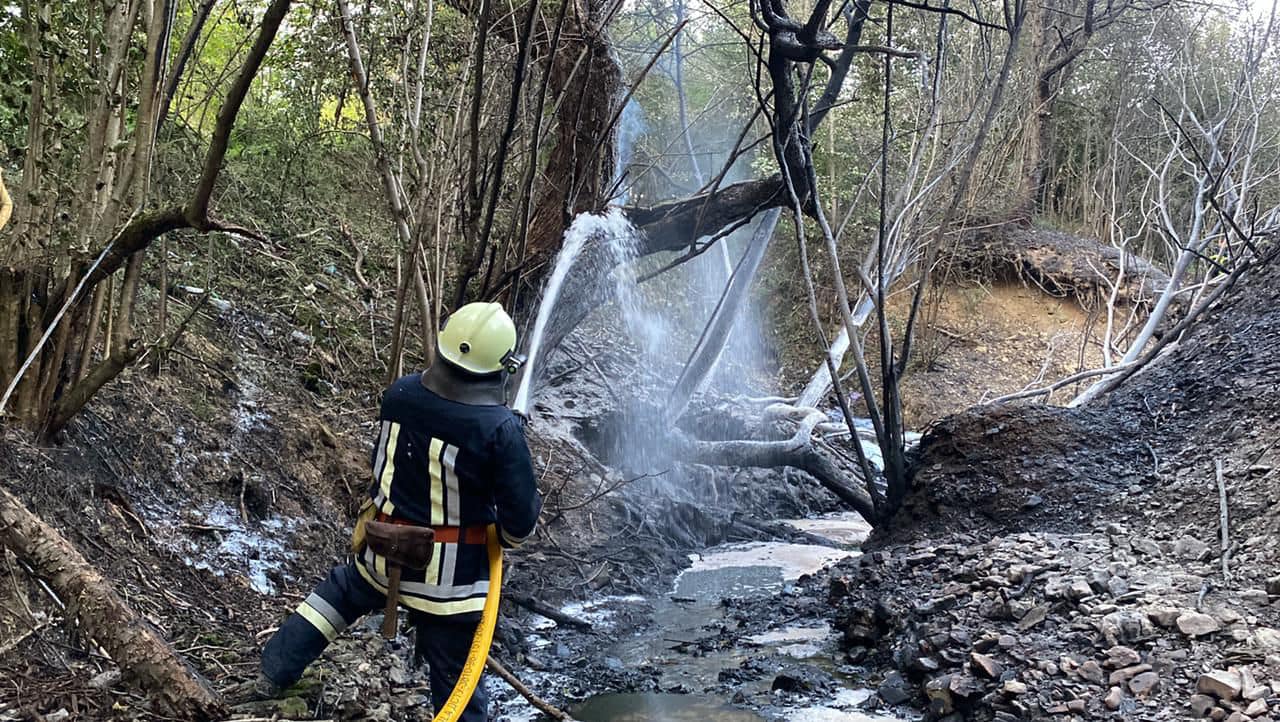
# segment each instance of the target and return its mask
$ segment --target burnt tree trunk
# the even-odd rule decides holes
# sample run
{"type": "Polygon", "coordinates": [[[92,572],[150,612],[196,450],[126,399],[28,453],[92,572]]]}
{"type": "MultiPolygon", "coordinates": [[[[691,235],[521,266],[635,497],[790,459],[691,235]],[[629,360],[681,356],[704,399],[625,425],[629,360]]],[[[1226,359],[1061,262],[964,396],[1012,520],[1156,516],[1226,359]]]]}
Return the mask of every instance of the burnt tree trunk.
{"type": "Polygon", "coordinates": [[[220,701],[205,681],[184,662],[158,632],[124,602],[112,586],[58,531],[35,516],[12,494],[0,487],[0,541],[28,563],[59,595],[73,613],[82,633],[97,642],[119,664],[125,680],[133,684],[150,699],[159,712],[190,720],[210,720],[222,717],[224,711],[220,701]]]}
{"type": "Polygon", "coordinates": [[[543,265],[559,250],[563,233],[574,215],[583,211],[599,209],[605,205],[615,166],[614,145],[608,140],[614,131],[610,123],[622,84],[622,73],[594,8],[580,7],[569,13],[560,46],[548,59],[544,71],[550,74],[550,97],[560,99],[553,132],[554,142],[543,170],[543,180],[534,205],[528,234],[526,266],[531,268],[543,265]]]}

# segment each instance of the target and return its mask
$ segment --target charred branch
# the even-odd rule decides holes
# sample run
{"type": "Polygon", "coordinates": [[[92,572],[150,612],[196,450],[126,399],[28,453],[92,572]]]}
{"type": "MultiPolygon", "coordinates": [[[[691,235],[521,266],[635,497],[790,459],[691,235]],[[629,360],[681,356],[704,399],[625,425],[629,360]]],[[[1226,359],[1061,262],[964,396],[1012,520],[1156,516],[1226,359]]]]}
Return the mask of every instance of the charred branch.
{"type": "Polygon", "coordinates": [[[624,211],[631,222],[644,236],[642,253],[682,250],[690,246],[699,238],[710,235],[740,220],[752,217],[761,211],[784,205],[786,201],[786,192],[781,176],[775,175],[768,178],[737,183],[715,191],[661,204],[647,208],[629,208],[624,211]]]}
{"type": "Polygon", "coordinates": [[[868,14],[871,0],[857,0],[852,11],[846,8],[844,15],[847,25],[846,38],[841,53],[832,65],[831,73],[824,91],[809,114],[809,130],[810,136],[820,124],[832,107],[836,104],[855,55],[868,14]]]}
{"type": "Polygon", "coordinates": [[[909,0],[890,0],[896,5],[929,12],[948,14],[959,17],[977,26],[1004,32],[1008,32],[1010,28],[1006,26],[990,22],[948,4],[943,6],[930,5],[928,1],[922,2],[913,2],[909,0]]]}
{"type": "Polygon", "coordinates": [[[869,520],[877,519],[875,506],[867,491],[849,482],[858,479],[858,474],[847,464],[843,463],[831,448],[813,439],[813,430],[826,418],[820,411],[778,404],[766,410],[766,426],[775,434],[782,435],[789,423],[796,423],[796,428],[789,438],[774,441],[756,440],[702,441],[677,432],[678,456],[685,462],[723,466],[761,468],[791,467],[806,472],[846,504],[869,520]]]}

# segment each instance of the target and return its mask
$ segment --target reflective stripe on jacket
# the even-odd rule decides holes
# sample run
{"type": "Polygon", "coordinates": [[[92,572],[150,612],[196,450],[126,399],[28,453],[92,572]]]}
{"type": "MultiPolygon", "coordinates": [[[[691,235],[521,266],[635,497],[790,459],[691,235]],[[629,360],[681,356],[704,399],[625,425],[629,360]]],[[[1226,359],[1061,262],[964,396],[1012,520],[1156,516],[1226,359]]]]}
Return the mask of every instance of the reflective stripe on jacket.
{"type": "MultiPolygon", "coordinates": [[[[398,379],[386,392],[381,405],[379,437],[373,453],[370,498],[381,513],[427,526],[470,526],[497,523],[502,545],[514,548],[533,534],[541,504],[528,448],[519,419],[503,405],[466,405],[440,397],[422,385],[420,373],[398,379]]],[[[480,612],[488,587],[488,555],[483,545],[437,543],[432,561],[426,570],[404,570],[401,585],[402,604],[429,614],[446,615],[480,612]]],[[[381,591],[386,591],[386,560],[366,549],[357,559],[357,567],[364,579],[381,591]]]]}

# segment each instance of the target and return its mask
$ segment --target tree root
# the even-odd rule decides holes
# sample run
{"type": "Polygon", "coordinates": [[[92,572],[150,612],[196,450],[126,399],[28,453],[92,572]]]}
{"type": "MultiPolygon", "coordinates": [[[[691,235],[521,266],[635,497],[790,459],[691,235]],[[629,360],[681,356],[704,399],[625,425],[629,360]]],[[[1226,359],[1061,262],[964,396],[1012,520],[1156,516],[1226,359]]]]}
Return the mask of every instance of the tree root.
{"type": "Polygon", "coordinates": [[[765,410],[766,427],[779,430],[786,420],[799,421],[798,426],[790,438],[775,441],[757,440],[701,441],[675,431],[682,461],[709,465],[762,468],[791,467],[804,471],[869,521],[876,518],[874,503],[865,489],[861,485],[850,484],[849,480],[859,481],[859,474],[837,462],[836,455],[811,438],[813,429],[826,418],[820,411],[776,403],[765,410]]]}

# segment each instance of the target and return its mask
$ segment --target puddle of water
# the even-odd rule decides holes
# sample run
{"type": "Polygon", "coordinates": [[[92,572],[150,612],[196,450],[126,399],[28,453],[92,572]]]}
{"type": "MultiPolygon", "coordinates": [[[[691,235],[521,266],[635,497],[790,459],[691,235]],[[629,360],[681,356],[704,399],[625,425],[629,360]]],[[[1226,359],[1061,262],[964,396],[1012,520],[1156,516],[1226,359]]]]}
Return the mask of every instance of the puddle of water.
{"type": "Polygon", "coordinates": [[[779,568],[771,566],[748,566],[744,565],[705,569],[690,569],[682,573],[675,582],[674,595],[682,599],[691,599],[699,601],[716,601],[722,598],[743,598],[761,591],[774,591],[783,586],[784,578],[779,568]]]}
{"type": "MultiPolygon", "coordinates": [[[[834,669],[834,633],[830,626],[817,620],[765,631],[727,647],[697,644],[714,639],[728,625],[721,599],[742,599],[775,594],[804,575],[813,574],[839,560],[856,557],[870,527],[857,514],[847,513],[784,522],[825,537],[847,548],[768,542],[726,545],[690,557],[693,564],[676,578],[670,596],[641,600],[652,604],[653,626],[617,641],[606,653],[626,666],[650,668],[661,689],[711,690],[719,683],[721,671],[739,668],[746,660],[765,654],[780,654],[821,666],[848,685],[830,697],[792,700],[767,709],[768,717],[728,705],[724,700],[708,696],[664,694],[604,694],[589,699],[572,714],[584,722],[635,722],[695,720],[699,722],[757,722],[774,718],[790,722],[888,722],[901,719],[893,716],[870,716],[855,708],[873,693],[834,669]]],[[[609,605],[616,609],[619,602],[632,603],[632,597],[588,602],[572,610],[576,616],[599,616],[594,620],[609,626],[609,605]]],[[[742,687],[749,699],[768,699],[770,676],[742,687]]]]}
{"type": "Polygon", "coordinates": [[[778,520],[799,530],[819,535],[837,543],[849,546],[860,546],[871,532],[871,526],[857,512],[844,512],[807,519],[778,520]]]}
{"type": "Polygon", "coordinates": [[[695,557],[692,566],[676,577],[675,594],[682,597],[692,597],[700,600],[712,597],[742,597],[752,592],[772,592],[803,575],[812,574],[839,560],[857,556],[858,552],[811,545],[770,542],[757,542],[739,545],[728,545],[695,557]]]}
{"type": "MultiPolygon", "coordinates": [[[[748,598],[775,593],[804,574],[810,574],[839,559],[857,555],[856,551],[797,544],[773,543],[753,543],[723,546],[693,557],[693,565],[676,579],[671,596],[652,598],[654,627],[618,641],[607,653],[628,666],[651,666],[657,671],[662,688],[707,689],[716,685],[721,671],[739,667],[747,658],[761,654],[759,647],[775,647],[773,643],[751,644],[720,650],[714,653],[685,654],[682,645],[713,637],[727,624],[720,601],[725,598],[748,598]]],[[[797,639],[780,652],[799,659],[823,656],[830,634],[823,638],[797,639]]]]}
{"type": "Polygon", "coordinates": [[[611,693],[590,698],[572,712],[574,718],[583,722],[763,722],[764,718],[752,712],[731,707],[711,697],[673,694],[627,694],[611,693]]]}
{"type": "Polygon", "coordinates": [[[750,644],[772,647],[777,653],[800,659],[808,659],[818,657],[828,650],[829,644],[833,637],[833,631],[828,623],[817,627],[809,627],[797,626],[780,628],[747,637],[744,641],[750,644]]]}

